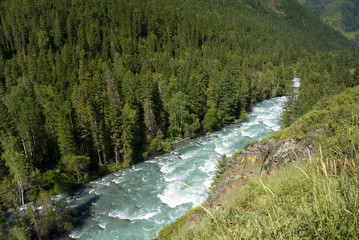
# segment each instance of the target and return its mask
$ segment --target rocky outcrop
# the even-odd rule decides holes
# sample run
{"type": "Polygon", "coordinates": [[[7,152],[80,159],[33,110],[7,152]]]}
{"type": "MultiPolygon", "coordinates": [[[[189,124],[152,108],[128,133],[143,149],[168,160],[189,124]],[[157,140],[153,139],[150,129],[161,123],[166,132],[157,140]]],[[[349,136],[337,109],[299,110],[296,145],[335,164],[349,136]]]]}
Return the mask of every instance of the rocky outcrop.
{"type": "MultiPolygon", "coordinates": [[[[282,167],[288,164],[297,164],[299,159],[307,159],[310,155],[314,155],[315,147],[314,145],[316,133],[313,133],[307,137],[305,141],[299,141],[289,138],[282,140],[269,139],[269,140],[251,145],[246,147],[237,154],[236,153],[228,164],[222,179],[216,187],[211,192],[205,203],[205,208],[212,213],[222,206],[224,206],[230,198],[244,186],[248,180],[254,177],[270,175],[282,167]]],[[[184,230],[192,227],[200,222],[203,215],[192,213],[187,219],[186,223],[183,229],[184,230]]]]}
{"type": "Polygon", "coordinates": [[[279,169],[284,165],[296,162],[300,159],[307,158],[309,153],[313,155],[314,147],[311,141],[312,138],[308,138],[308,140],[304,142],[299,142],[292,139],[288,139],[280,141],[272,139],[270,139],[263,143],[258,143],[251,146],[248,146],[241,151],[232,158],[227,167],[222,180],[219,183],[212,191],[207,200],[205,206],[208,210],[213,211],[227,202],[228,196],[230,196],[237,191],[251,178],[255,176],[261,176],[268,175],[279,169]]]}
{"type": "MultiPolygon", "coordinates": [[[[305,140],[296,140],[291,138],[287,138],[283,140],[270,139],[256,143],[246,147],[239,152],[235,154],[228,164],[222,179],[218,184],[211,192],[204,205],[205,209],[212,213],[223,206],[225,206],[230,199],[253,177],[262,177],[273,174],[276,171],[288,164],[297,164],[300,159],[306,159],[315,154],[315,147],[316,137],[320,129],[318,129],[306,136],[305,140]]],[[[178,233],[179,235],[198,224],[200,224],[204,213],[194,212],[185,217],[185,223],[182,228],[178,233]]]]}

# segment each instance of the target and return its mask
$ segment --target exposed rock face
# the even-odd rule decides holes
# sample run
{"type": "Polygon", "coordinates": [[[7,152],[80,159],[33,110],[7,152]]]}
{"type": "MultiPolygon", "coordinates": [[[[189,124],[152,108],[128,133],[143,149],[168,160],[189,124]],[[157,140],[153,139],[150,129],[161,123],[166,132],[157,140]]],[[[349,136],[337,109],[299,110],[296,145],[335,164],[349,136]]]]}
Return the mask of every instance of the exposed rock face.
{"type": "Polygon", "coordinates": [[[233,193],[238,191],[249,179],[255,176],[261,176],[270,174],[279,169],[284,165],[295,162],[299,159],[303,158],[307,158],[309,153],[313,154],[314,150],[314,146],[310,140],[314,138],[309,137],[306,142],[297,142],[292,139],[288,139],[280,141],[272,139],[269,140],[264,143],[256,144],[245,148],[237,155],[235,159],[231,159],[224,174],[223,178],[219,183],[212,191],[207,200],[205,207],[211,211],[215,211],[220,206],[226,203],[229,195],[233,195],[233,193]]]}
{"type": "MultiPolygon", "coordinates": [[[[233,157],[227,166],[222,179],[212,191],[207,199],[205,206],[206,210],[213,212],[222,206],[226,205],[227,201],[246,184],[248,180],[254,177],[270,175],[271,174],[285,165],[298,162],[298,159],[308,159],[310,154],[311,156],[315,154],[315,146],[316,136],[319,130],[307,136],[305,141],[297,141],[290,138],[283,140],[270,139],[264,142],[254,144],[246,147],[233,157]]],[[[179,234],[179,236],[189,229],[200,223],[204,214],[194,212],[187,217],[186,222],[179,234]]]]}

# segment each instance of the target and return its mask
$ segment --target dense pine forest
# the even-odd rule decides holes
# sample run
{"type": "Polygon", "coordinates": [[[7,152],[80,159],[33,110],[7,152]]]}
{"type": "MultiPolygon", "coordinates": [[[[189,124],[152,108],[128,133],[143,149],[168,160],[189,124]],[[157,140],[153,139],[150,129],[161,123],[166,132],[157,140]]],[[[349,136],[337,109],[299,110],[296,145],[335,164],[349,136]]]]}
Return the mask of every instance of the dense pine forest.
{"type": "Polygon", "coordinates": [[[0,5],[0,143],[0,203],[3,210],[11,208],[24,217],[7,223],[2,215],[1,234],[15,238],[31,238],[46,239],[54,234],[70,228],[72,223],[62,203],[53,212],[48,204],[51,194],[59,193],[101,175],[130,165],[160,151],[170,151],[172,141],[202,134],[244,117],[255,103],[264,99],[288,94],[295,74],[303,80],[299,98],[293,98],[287,106],[284,125],[288,125],[298,116],[308,111],[315,102],[326,96],[338,93],[359,83],[358,51],[353,43],[323,23],[295,1],[249,0],[195,0],[180,1],[164,0],[90,0],[1,0],[0,5]],[[36,211],[25,211],[16,207],[35,200],[47,207],[41,218],[36,211]]]}

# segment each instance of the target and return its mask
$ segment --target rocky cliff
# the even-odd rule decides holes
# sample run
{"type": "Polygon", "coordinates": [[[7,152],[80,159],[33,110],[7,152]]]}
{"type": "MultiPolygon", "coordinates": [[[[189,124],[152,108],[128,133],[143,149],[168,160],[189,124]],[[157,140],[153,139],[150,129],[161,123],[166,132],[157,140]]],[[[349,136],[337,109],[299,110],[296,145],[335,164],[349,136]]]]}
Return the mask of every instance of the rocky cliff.
{"type": "MultiPolygon", "coordinates": [[[[217,210],[223,205],[223,207],[234,193],[239,191],[251,178],[256,177],[270,175],[280,168],[289,164],[297,163],[298,159],[308,159],[309,156],[314,155],[315,147],[315,133],[313,133],[304,141],[300,141],[290,138],[280,140],[270,139],[249,145],[235,154],[228,164],[222,179],[216,187],[211,192],[204,205],[205,208],[212,213],[217,210]]],[[[186,221],[184,228],[185,229],[198,223],[201,219],[202,214],[194,212],[189,215],[186,221]]]]}
{"type": "Polygon", "coordinates": [[[207,200],[205,206],[209,210],[213,211],[223,204],[225,204],[228,194],[231,194],[239,189],[252,177],[268,175],[279,169],[287,164],[294,163],[299,159],[308,158],[308,153],[312,154],[314,150],[313,138],[308,138],[307,141],[299,142],[293,139],[286,139],[281,141],[272,139],[270,139],[265,142],[255,144],[251,146],[248,146],[242,150],[231,159],[224,174],[223,178],[219,183],[212,191],[207,200]]]}
{"type": "Polygon", "coordinates": [[[200,207],[193,209],[170,225],[160,231],[157,239],[216,239],[221,238],[228,239],[273,239],[304,238],[308,239],[319,238],[331,239],[350,238],[357,238],[359,229],[353,222],[357,222],[357,215],[352,213],[357,212],[359,199],[356,193],[359,185],[358,156],[359,142],[359,87],[345,90],[342,94],[328,98],[319,103],[309,112],[301,117],[289,127],[279,131],[258,143],[251,144],[235,154],[228,164],[221,180],[211,192],[203,206],[205,211],[200,207]],[[281,168],[286,170],[276,172],[281,168]],[[292,167],[286,165],[298,166],[292,167]]]}

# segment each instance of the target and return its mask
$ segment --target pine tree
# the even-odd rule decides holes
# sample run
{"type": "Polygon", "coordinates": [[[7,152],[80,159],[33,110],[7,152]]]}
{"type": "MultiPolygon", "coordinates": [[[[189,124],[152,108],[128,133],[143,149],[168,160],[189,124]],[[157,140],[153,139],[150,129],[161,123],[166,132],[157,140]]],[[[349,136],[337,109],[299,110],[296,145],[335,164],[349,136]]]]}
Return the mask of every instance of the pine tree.
{"type": "Polygon", "coordinates": [[[19,203],[23,205],[25,204],[25,190],[29,187],[28,183],[29,179],[29,167],[27,162],[23,153],[17,149],[18,143],[17,139],[13,136],[9,135],[2,138],[1,141],[4,151],[2,157],[5,161],[5,163],[11,173],[13,177],[13,181],[17,184],[19,197],[20,202],[19,203]]]}
{"type": "Polygon", "coordinates": [[[121,143],[122,147],[121,152],[123,157],[123,161],[126,166],[129,166],[133,161],[135,156],[135,152],[136,144],[137,143],[139,139],[137,139],[138,135],[138,123],[139,119],[138,112],[135,108],[133,108],[128,104],[126,104],[123,109],[122,112],[122,116],[121,133],[122,131],[121,139],[121,143]]]}
{"type": "Polygon", "coordinates": [[[211,189],[213,189],[222,179],[226,169],[227,164],[228,166],[228,161],[226,156],[225,154],[221,156],[220,159],[217,160],[217,163],[215,171],[215,175],[213,177],[211,185],[211,189]]]}

